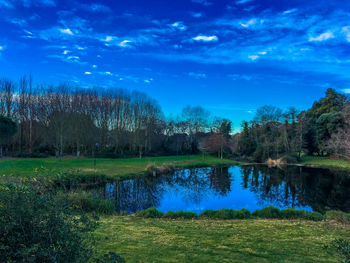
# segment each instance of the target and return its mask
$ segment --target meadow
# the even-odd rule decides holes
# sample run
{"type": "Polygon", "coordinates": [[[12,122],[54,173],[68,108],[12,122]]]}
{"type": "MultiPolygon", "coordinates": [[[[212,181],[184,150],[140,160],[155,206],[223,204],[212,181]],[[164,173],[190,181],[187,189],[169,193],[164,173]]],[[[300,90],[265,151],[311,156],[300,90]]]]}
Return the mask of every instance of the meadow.
{"type": "Polygon", "coordinates": [[[162,157],[138,158],[113,159],[103,158],[96,159],[96,167],[94,167],[94,158],[61,158],[36,158],[0,159],[0,175],[8,175],[33,176],[41,169],[48,169],[53,173],[65,170],[76,170],[80,173],[89,175],[94,174],[102,174],[112,178],[124,177],[136,175],[142,175],[146,170],[147,166],[152,165],[157,166],[170,165],[176,168],[183,168],[220,165],[229,165],[238,164],[238,162],[226,159],[221,159],[208,155],[185,155],[181,156],[166,156],[162,157]]]}
{"type": "Polygon", "coordinates": [[[330,224],[326,222],[317,222],[301,220],[278,220],[266,219],[244,220],[181,220],[147,219],[130,216],[106,216],[101,219],[100,225],[95,234],[98,238],[97,249],[100,253],[115,252],[122,256],[128,262],[340,262],[338,258],[322,247],[337,238],[350,239],[350,231],[348,226],[337,224],[330,224]]]}

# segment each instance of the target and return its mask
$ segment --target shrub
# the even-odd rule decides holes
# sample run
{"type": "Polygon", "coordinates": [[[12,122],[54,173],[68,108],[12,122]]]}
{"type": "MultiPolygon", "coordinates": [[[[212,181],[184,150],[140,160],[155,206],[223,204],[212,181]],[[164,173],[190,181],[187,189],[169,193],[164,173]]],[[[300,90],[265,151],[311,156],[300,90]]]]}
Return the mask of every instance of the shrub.
{"type": "Polygon", "coordinates": [[[91,246],[92,237],[89,233],[97,228],[96,222],[93,218],[86,215],[74,212],[66,206],[65,202],[60,202],[51,195],[42,193],[39,195],[32,188],[8,184],[6,185],[0,185],[0,262],[68,262],[87,262],[92,254],[91,246]]]}
{"type": "Polygon", "coordinates": [[[317,212],[306,212],[304,216],[304,219],[308,220],[317,221],[321,221],[325,219],[325,215],[324,217],[321,213],[317,212]]]}
{"type": "Polygon", "coordinates": [[[235,210],[233,216],[234,219],[247,219],[251,218],[251,214],[249,210],[242,208],[244,209],[239,210],[235,210]]]}
{"type": "Polygon", "coordinates": [[[198,216],[201,218],[211,219],[215,219],[216,217],[216,211],[209,209],[204,211],[198,216]]]}
{"type": "Polygon", "coordinates": [[[85,191],[81,191],[77,192],[61,193],[58,198],[62,199],[66,199],[66,200],[71,207],[76,210],[80,210],[86,212],[94,212],[100,214],[111,214],[115,213],[115,210],[113,202],[109,200],[106,200],[102,198],[94,197],[89,193],[85,191]]]}
{"type": "Polygon", "coordinates": [[[350,224],[350,213],[343,213],[345,212],[331,210],[326,212],[326,219],[332,221],[334,221],[345,224],[350,224]]]}
{"type": "Polygon", "coordinates": [[[234,210],[230,209],[221,209],[216,211],[215,212],[215,218],[220,219],[233,219],[234,210]]]}
{"type": "Polygon", "coordinates": [[[251,218],[251,214],[249,210],[245,209],[238,210],[230,209],[220,209],[220,210],[213,211],[215,210],[206,210],[200,214],[199,218],[216,219],[246,219],[251,218]]]}
{"type": "Polygon", "coordinates": [[[281,218],[281,214],[279,209],[275,207],[271,206],[269,206],[262,209],[254,211],[253,214],[254,217],[265,218],[269,218],[267,219],[274,218],[281,218]]]}
{"type": "Polygon", "coordinates": [[[290,208],[282,210],[281,209],[280,214],[281,218],[286,219],[299,219],[304,218],[305,212],[306,211],[301,210],[297,210],[293,208],[290,208]]]}
{"type": "Polygon", "coordinates": [[[198,218],[198,215],[196,213],[188,211],[180,211],[176,212],[170,211],[163,215],[163,218],[176,219],[180,219],[178,218],[185,219],[191,219],[198,218]]]}
{"type": "Polygon", "coordinates": [[[164,213],[160,211],[156,208],[154,207],[150,207],[150,208],[143,210],[140,211],[136,213],[136,216],[146,218],[160,218],[162,217],[164,213]]]}
{"type": "Polygon", "coordinates": [[[331,253],[338,255],[343,260],[340,262],[349,263],[350,261],[350,241],[340,238],[333,241],[328,245],[324,246],[324,248],[329,249],[331,253]]]}

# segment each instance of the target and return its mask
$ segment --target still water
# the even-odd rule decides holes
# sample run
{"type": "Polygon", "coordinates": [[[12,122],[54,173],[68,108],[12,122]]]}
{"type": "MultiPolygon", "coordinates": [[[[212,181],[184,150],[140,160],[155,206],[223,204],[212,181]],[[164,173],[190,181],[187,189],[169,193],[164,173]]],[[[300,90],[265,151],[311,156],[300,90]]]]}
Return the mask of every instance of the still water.
{"type": "Polygon", "coordinates": [[[95,189],[96,194],[102,195],[107,199],[113,200],[117,212],[125,211],[131,213],[154,206],[164,212],[171,210],[175,211],[182,210],[200,213],[207,209],[214,209],[229,208],[238,209],[245,208],[251,211],[271,205],[280,208],[294,208],[322,212],[331,209],[341,210],[350,213],[350,177],[347,173],[325,169],[310,168],[295,166],[288,166],[282,169],[278,168],[269,168],[265,166],[230,166],[232,167],[187,169],[175,171],[172,175],[153,177],[145,177],[107,183],[103,188],[95,189]]]}

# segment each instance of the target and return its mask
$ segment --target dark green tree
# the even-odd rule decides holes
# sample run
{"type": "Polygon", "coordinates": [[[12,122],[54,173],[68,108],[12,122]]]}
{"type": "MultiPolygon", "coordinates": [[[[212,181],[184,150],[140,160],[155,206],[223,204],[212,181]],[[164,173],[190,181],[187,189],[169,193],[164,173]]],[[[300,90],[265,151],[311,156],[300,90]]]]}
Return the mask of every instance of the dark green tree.
{"type": "Polygon", "coordinates": [[[11,118],[0,115],[0,159],[3,155],[3,147],[8,144],[9,144],[11,138],[17,131],[17,126],[16,124],[11,118]]]}

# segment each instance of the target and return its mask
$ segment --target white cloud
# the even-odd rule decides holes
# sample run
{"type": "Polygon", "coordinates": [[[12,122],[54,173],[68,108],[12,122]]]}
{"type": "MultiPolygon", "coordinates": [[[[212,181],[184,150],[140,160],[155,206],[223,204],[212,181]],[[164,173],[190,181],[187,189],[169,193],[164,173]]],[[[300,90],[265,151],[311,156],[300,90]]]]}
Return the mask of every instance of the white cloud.
{"type": "Polygon", "coordinates": [[[86,71],[88,72],[83,73],[86,75],[91,75],[93,73],[86,71]]]}
{"type": "Polygon", "coordinates": [[[121,41],[118,45],[121,47],[133,47],[129,44],[133,42],[129,40],[125,40],[121,41]]]}
{"type": "Polygon", "coordinates": [[[348,42],[350,42],[350,26],[346,26],[348,27],[344,27],[343,26],[342,31],[345,35],[348,42]]]}
{"type": "Polygon", "coordinates": [[[237,3],[235,4],[245,4],[254,0],[240,0],[235,2],[237,3]]]}
{"type": "Polygon", "coordinates": [[[184,22],[179,21],[177,22],[172,23],[174,24],[169,25],[173,28],[179,29],[180,31],[184,31],[188,28],[182,23],[184,22]]]}
{"type": "Polygon", "coordinates": [[[251,55],[249,56],[248,57],[248,58],[254,61],[258,59],[260,57],[256,55],[251,55]]]}
{"type": "Polygon", "coordinates": [[[111,42],[117,38],[113,36],[106,36],[105,39],[104,39],[101,41],[107,42],[111,42]]]}
{"type": "Polygon", "coordinates": [[[319,35],[320,36],[312,37],[310,36],[309,40],[310,42],[317,41],[317,42],[326,41],[326,40],[334,38],[334,36],[333,32],[329,31],[326,32],[319,35]]]}
{"type": "Polygon", "coordinates": [[[0,45],[0,51],[2,51],[6,48],[5,47],[0,45]]]}
{"type": "Polygon", "coordinates": [[[198,41],[208,42],[213,41],[215,42],[218,41],[218,37],[214,35],[215,36],[209,36],[199,35],[195,37],[194,36],[193,40],[198,41]]]}
{"type": "Polygon", "coordinates": [[[68,28],[62,29],[63,28],[59,29],[60,32],[64,34],[73,35],[74,35],[72,31],[70,31],[72,30],[68,28]]]}
{"type": "Polygon", "coordinates": [[[188,75],[195,78],[199,79],[201,78],[205,78],[208,76],[204,73],[200,73],[190,72],[189,73],[188,75]]]}
{"type": "Polygon", "coordinates": [[[252,76],[243,74],[231,74],[227,76],[233,80],[244,80],[248,81],[252,79],[252,76]]]}
{"type": "Polygon", "coordinates": [[[283,14],[288,14],[296,12],[298,9],[294,8],[292,9],[290,9],[283,12],[283,14]]]}
{"type": "Polygon", "coordinates": [[[350,89],[343,89],[342,91],[345,93],[350,94],[350,89]]]}
{"type": "Polygon", "coordinates": [[[97,68],[97,65],[92,65],[92,68],[97,68]]]}
{"type": "Polygon", "coordinates": [[[268,53],[265,51],[260,51],[262,52],[258,52],[258,54],[262,55],[266,55],[268,53]]]}
{"type": "Polygon", "coordinates": [[[69,50],[65,50],[64,49],[63,54],[66,55],[71,52],[69,50]]]}
{"type": "Polygon", "coordinates": [[[251,19],[245,23],[239,23],[241,26],[247,28],[251,26],[256,24],[257,22],[257,20],[255,19],[251,19]]]}

